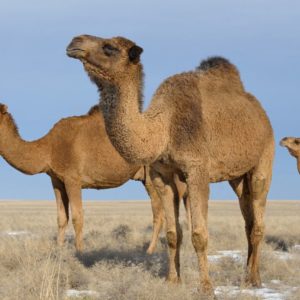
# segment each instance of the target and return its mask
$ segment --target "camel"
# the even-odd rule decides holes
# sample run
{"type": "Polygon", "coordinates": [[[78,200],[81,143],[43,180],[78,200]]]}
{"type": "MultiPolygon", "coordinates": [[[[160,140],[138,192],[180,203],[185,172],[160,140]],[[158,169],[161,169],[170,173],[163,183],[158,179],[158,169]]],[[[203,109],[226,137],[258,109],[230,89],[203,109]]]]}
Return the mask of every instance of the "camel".
{"type": "Polygon", "coordinates": [[[196,70],[175,75],[168,78],[158,87],[148,108],[143,111],[143,68],[139,58],[143,49],[131,41],[123,37],[103,38],[87,35],[82,35],[73,38],[67,48],[67,55],[81,61],[92,82],[96,84],[100,93],[100,107],[103,112],[107,132],[110,139],[120,154],[130,163],[146,164],[151,166],[150,176],[163,204],[166,220],[166,234],[169,251],[169,266],[167,281],[176,283],[180,281],[180,247],[182,239],[182,233],[178,219],[178,197],[172,174],[177,174],[182,181],[186,182],[191,212],[192,234],[192,243],[198,258],[200,273],[200,287],[204,293],[213,294],[213,288],[208,270],[207,252],[208,238],[207,223],[209,188],[209,183],[213,182],[228,181],[238,196],[242,214],[245,220],[246,235],[248,242],[248,254],[245,283],[257,287],[261,286],[259,271],[259,252],[264,233],[264,214],[267,194],[271,183],[274,143],[273,131],[267,115],[256,98],[244,89],[237,68],[226,59],[219,57],[205,59],[196,70]]]}
{"type": "Polygon", "coordinates": [[[285,137],[280,141],[280,145],[287,148],[290,154],[297,159],[297,168],[300,175],[300,138],[292,137],[285,137]]]}
{"type": "MultiPolygon", "coordinates": [[[[62,246],[64,242],[65,231],[69,220],[69,205],[71,209],[73,226],[75,231],[75,245],[78,252],[83,250],[82,232],[83,228],[83,213],[81,193],[81,188],[103,189],[117,187],[131,179],[142,181],[151,199],[153,214],[153,232],[151,242],[147,251],[150,255],[155,249],[163,220],[163,211],[161,201],[158,197],[149,175],[149,167],[127,163],[118,153],[112,145],[106,133],[103,117],[99,110],[98,105],[91,108],[88,114],[82,116],[65,118],[56,123],[49,133],[36,141],[26,142],[20,136],[14,120],[4,104],[0,104],[0,126],[1,130],[0,141],[0,155],[12,166],[23,173],[32,175],[39,173],[47,173],[51,178],[57,204],[57,212],[58,234],[57,239],[58,245],[62,246]]],[[[175,178],[178,191],[188,209],[185,193],[186,185],[175,178]]]]}

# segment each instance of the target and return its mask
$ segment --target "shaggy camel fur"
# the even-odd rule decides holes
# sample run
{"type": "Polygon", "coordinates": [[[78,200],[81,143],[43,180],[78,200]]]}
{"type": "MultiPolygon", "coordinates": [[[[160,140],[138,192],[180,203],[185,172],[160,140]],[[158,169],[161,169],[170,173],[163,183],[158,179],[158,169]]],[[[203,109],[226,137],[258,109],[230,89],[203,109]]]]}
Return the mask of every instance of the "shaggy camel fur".
{"type": "MultiPolygon", "coordinates": [[[[83,116],[66,118],[59,121],[47,135],[33,142],[27,142],[21,139],[12,116],[8,113],[6,105],[0,104],[0,126],[1,130],[0,141],[0,153],[9,164],[25,174],[47,173],[51,178],[57,204],[58,244],[62,246],[69,217],[69,206],[71,207],[73,223],[76,237],[75,241],[76,249],[81,252],[83,245],[82,238],[83,216],[81,193],[81,188],[89,188],[100,189],[117,187],[132,179],[142,181],[151,199],[153,214],[153,234],[148,253],[153,253],[163,221],[163,212],[161,201],[153,187],[149,174],[149,167],[143,167],[139,165],[127,163],[118,153],[110,142],[106,132],[103,117],[99,112],[99,106],[93,107],[88,114],[83,116]]],[[[186,189],[185,185],[176,179],[178,191],[182,197],[186,189]]]]}
{"type": "Polygon", "coordinates": [[[300,138],[292,137],[286,137],[281,140],[280,145],[287,148],[290,154],[297,159],[297,168],[300,175],[300,138]]]}
{"type": "Polygon", "coordinates": [[[172,282],[180,282],[180,271],[179,254],[182,234],[178,220],[178,197],[173,179],[174,172],[187,184],[187,191],[191,208],[192,242],[198,257],[200,271],[200,284],[204,292],[213,293],[212,285],[208,270],[207,251],[208,238],[207,223],[209,188],[209,182],[229,181],[239,198],[241,210],[245,220],[248,243],[247,275],[245,281],[254,286],[261,286],[259,271],[259,249],[264,233],[264,213],[267,195],[271,180],[274,145],[273,131],[267,116],[256,98],[245,91],[237,69],[226,59],[216,57],[203,61],[196,71],[179,74],[171,77],[164,81],[157,90],[148,109],[142,113],[143,70],[140,61],[141,48],[131,41],[121,37],[106,39],[85,35],[74,38],[66,50],[70,57],[80,59],[92,81],[96,83],[101,93],[100,107],[103,111],[107,132],[113,144],[122,156],[130,163],[151,164],[151,178],[163,202],[166,219],[167,238],[169,249],[169,269],[167,279],[172,282]]]}

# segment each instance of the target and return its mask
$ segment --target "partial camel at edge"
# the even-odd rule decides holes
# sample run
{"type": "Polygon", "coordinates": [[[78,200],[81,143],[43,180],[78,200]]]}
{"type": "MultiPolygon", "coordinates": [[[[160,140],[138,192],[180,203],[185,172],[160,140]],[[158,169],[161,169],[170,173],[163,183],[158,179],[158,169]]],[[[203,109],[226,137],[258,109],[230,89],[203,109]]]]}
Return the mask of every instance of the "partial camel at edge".
{"type": "MultiPolygon", "coordinates": [[[[150,255],[155,249],[163,221],[163,211],[161,202],[153,186],[149,173],[149,167],[129,163],[120,156],[111,143],[107,135],[103,118],[98,105],[91,108],[88,114],[84,115],[65,118],[55,124],[48,134],[37,140],[29,142],[25,141],[20,137],[18,129],[12,116],[7,110],[7,105],[0,104],[0,155],[13,167],[23,173],[31,175],[41,173],[45,173],[51,177],[57,205],[57,215],[58,231],[57,242],[61,247],[64,242],[65,232],[69,219],[69,207],[71,208],[72,220],[75,232],[75,246],[78,251],[83,251],[83,212],[81,190],[85,188],[99,189],[114,188],[119,186],[131,179],[141,181],[150,197],[153,214],[153,232],[151,242],[147,251],[150,255]]],[[[185,192],[187,187],[175,177],[179,195],[184,198],[187,209],[185,192]]]]}
{"type": "Polygon", "coordinates": [[[246,235],[248,242],[248,253],[245,283],[257,287],[261,286],[259,271],[259,259],[261,242],[264,235],[264,214],[267,195],[271,181],[274,152],[274,140],[272,127],[266,113],[254,96],[244,90],[237,68],[227,60],[221,57],[214,57],[203,61],[195,71],[178,74],[168,78],[157,89],[147,110],[143,111],[143,68],[139,58],[143,49],[124,37],[104,38],[87,35],[74,37],[67,49],[68,56],[81,60],[88,75],[97,86],[101,95],[100,106],[103,113],[108,136],[118,151],[128,162],[138,164],[151,166],[150,174],[154,185],[163,203],[166,219],[166,228],[169,251],[169,267],[167,279],[171,282],[180,282],[180,247],[182,240],[182,233],[178,219],[179,212],[178,205],[179,201],[174,180],[174,173],[187,184],[187,192],[191,208],[192,242],[198,257],[200,276],[200,285],[204,293],[213,294],[213,288],[208,269],[207,251],[208,239],[207,223],[209,188],[209,182],[228,181],[238,196],[242,214],[245,220],[246,235]]]}
{"type": "Polygon", "coordinates": [[[300,173],[300,138],[294,137],[285,137],[280,141],[280,145],[283,147],[287,148],[291,156],[295,157],[297,161],[297,168],[299,175],[300,173]]]}

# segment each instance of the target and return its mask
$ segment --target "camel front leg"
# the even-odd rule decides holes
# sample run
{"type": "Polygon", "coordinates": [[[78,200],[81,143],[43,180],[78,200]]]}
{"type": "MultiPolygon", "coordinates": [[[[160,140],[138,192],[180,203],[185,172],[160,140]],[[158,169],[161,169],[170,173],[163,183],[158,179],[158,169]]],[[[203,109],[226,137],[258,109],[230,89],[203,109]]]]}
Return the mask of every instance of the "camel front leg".
{"type": "Polygon", "coordinates": [[[81,186],[78,184],[71,181],[72,182],[67,182],[65,183],[66,191],[70,201],[70,204],[72,216],[72,221],[75,232],[75,242],[76,250],[80,252],[82,252],[83,248],[83,210],[82,203],[81,190],[81,186]]]}
{"type": "Polygon", "coordinates": [[[186,176],[189,202],[190,202],[191,217],[192,229],[192,242],[196,252],[198,259],[199,268],[200,274],[200,284],[202,291],[206,294],[213,294],[213,289],[211,280],[209,274],[207,254],[208,240],[207,218],[208,210],[209,184],[209,179],[208,175],[206,171],[194,166],[189,168],[186,176]]]}
{"type": "Polygon", "coordinates": [[[151,177],[156,190],[163,204],[164,211],[166,222],[166,235],[168,244],[169,254],[169,268],[167,277],[167,281],[174,283],[180,282],[180,248],[182,240],[182,231],[180,227],[179,220],[179,202],[177,190],[173,182],[173,178],[169,178],[163,177],[159,174],[153,171],[151,173],[151,177]]]}
{"type": "Polygon", "coordinates": [[[69,200],[65,190],[64,183],[62,182],[58,179],[53,177],[53,179],[51,176],[51,180],[55,195],[57,207],[57,217],[58,231],[57,242],[59,246],[63,246],[64,243],[65,233],[67,226],[69,218],[69,200]]]}

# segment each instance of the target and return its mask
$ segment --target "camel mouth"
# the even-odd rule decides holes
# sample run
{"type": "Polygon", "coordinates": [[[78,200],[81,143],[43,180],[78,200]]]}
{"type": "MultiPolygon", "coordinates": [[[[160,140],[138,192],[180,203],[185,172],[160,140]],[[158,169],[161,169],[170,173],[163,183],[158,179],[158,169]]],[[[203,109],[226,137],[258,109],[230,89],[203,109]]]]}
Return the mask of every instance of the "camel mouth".
{"type": "Polygon", "coordinates": [[[82,41],[84,41],[82,37],[76,37],[72,39],[72,40],[69,44],[66,49],[66,54],[70,57],[79,59],[85,56],[84,42],[82,41]]]}
{"type": "Polygon", "coordinates": [[[287,146],[284,140],[281,140],[280,143],[279,143],[281,147],[286,147],[287,146]]]}
{"type": "Polygon", "coordinates": [[[289,137],[285,137],[283,138],[282,138],[279,144],[281,145],[279,146],[286,147],[290,144],[293,139],[292,139],[289,137]]]}
{"type": "Polygon", "coordinates": [[[66,51],[66,53],[69,57],[79,59],[77,58],[82,58],[84,55],[85,51],[83,49],[77,48],[73,48],[69,46],[66,51]]]}

